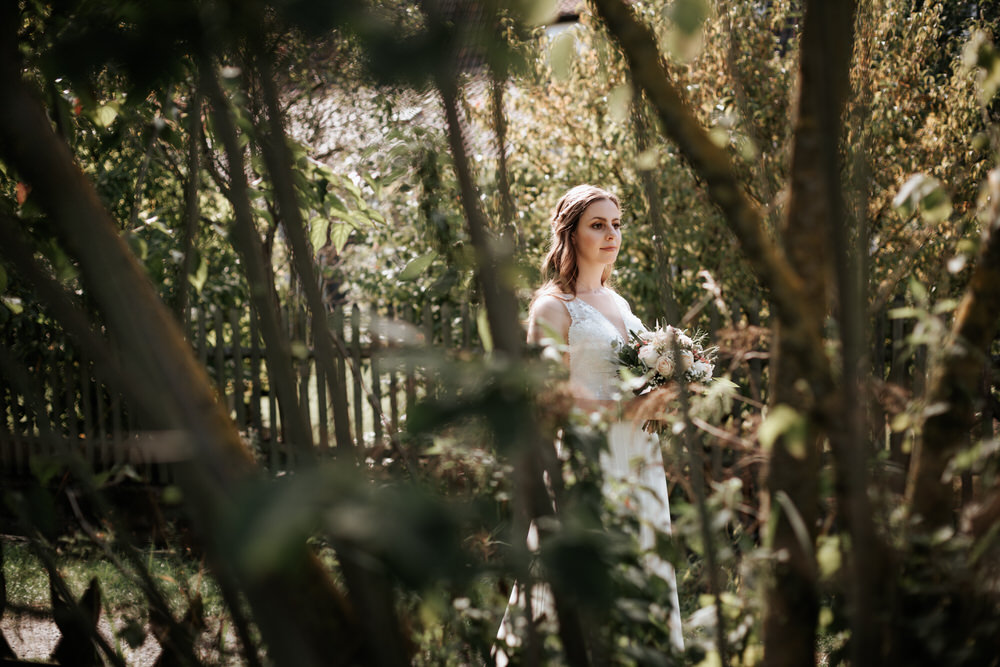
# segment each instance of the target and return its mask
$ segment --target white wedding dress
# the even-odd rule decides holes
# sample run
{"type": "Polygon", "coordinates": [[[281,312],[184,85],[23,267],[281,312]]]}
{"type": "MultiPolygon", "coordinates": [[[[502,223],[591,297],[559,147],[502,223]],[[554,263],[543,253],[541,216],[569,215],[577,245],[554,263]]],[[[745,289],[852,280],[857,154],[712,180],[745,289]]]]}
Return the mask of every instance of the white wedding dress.
{"type": "MultiPolygon", "coordinates": [[[[669,534],[671,530],[668,493],[658,436],[642,431],[641,421],[614,421],[608,428],[608,451],[602,453],[600,462],[604,477],[604,493],[610,500],[636,507],[641,525],[638,545],[645,554],[644,565],[650,572],[669,582],[671,614],[669,622],[672,643],[678,650],[684,647],[675,573],[672,565],[654,552],[656,531],[669,534]]],[[[560,296],[571,317],[568,338],[570,383],[579,397],[600,400],[618,400],[620,395],[614,343],[623,342],[620,330],[603,314],[581,298],[560,296]]],[[[645,331],[645,325],[633,314],[627,301],[619,295],[611,293],[627,332],[645,331]]],[[[545,613],[555,616],[550,592],[544,585],[533,588],[532,605],[535,617],[545,613]]],[[[501,644],[517,645],[516,636],[509,626],[509,606],[498,634],[501,644]]],[[[524,595],[516,585],[509,603],[524,606],[524,595]]],[[[528,540],[530,549],[537,549],[537,539],[533,526],[528,540]]],[[[497,655],[497,665],[507,664],[502,649],[497,655]]]]}

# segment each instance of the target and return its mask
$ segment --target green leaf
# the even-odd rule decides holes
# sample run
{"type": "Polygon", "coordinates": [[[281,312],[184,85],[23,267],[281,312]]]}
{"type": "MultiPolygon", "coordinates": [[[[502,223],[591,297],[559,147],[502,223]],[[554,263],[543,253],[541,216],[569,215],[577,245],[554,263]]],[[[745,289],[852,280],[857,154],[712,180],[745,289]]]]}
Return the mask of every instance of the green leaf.
{"type": "Polygon", "coordinates": [[[636,168],[641,171],[647,171],[655,169],[658,164],[658,150],[654,148],[649,148],[639,154],[636,160],[636,168]]]}
{"type": "Polygon", "coordinates": [[[613,89],[608,96],[608,100],[609,116],[615,121],[621,123],[625,122],[628,118],[632,97],[632,87],[627,84],[622,84],[613,89]]]}
{"type": "Polygon", "coordinates": [[[353,230],[352,226],[344,222],[340,222],[332,225],[330,232],[330,237],[331,243],[338,254],[342,251],[348,240],[350,235],[353,230]]]}
{"type": "Polygon", "coordinates": [[[969,41],[964,48],[962,56],[963,66],[968,70],[977,70],[981,101],[984,105],[990,103],[1000,88],[1000,57],[988,33],[981,30],[977,30],[972,33],[969,41]]]}
{"type": "Polygon", "coordinates": [[[692,35],[699,31],[709,15],[710,8],[704,0],[675,0],[669,7],[669,16],[674,25],[685,34],[692,35]]]}
{"type": "Polygon", "coordinates": [[[926,286],[922,284],[919,280],[911,276],[909,283],[909,290],[915,301],[926,306],[928,302],[929,296],[928,291],[926,286]]]}
{"type": "Polygon", "coordinates": [[[922,220],[928,224],[937,224],[949,218],[952,212],[952,205],[950,197],[939,180],[925,174],[919,173],[911,176],[903,185],[892,201],[892,205],[901,218],[906,219],[918,212],[922,220]]]}
{"type": "Polygon", "coordinates": [[[561,80],[565,80],[569,76],[573,58],[576,53],[576,39],[572,30],[568,30],[556,36],[550,45],[549,61],[554,77],[561,80]]]}
{"type": "Polygon", "coordinates": [[[904,319],[917,318],[925,314],[925,310],[915,307],[901,307],[888,310],[888,315],[890,319],[904,319]]]}
{"type": "Polygon", "coordinates": [[[805,441],[808,426],[805,416],[786,404],[779,404],[769,411],[768,416],[761,425],[758,432],[758,437],[762,448],[769,452],[779,437],[786,436],[786,446],[792,456],[801,459],[805,459],[805,441]]]}
{"type": "Polygon", "coordinates": [[[842,560],[841,555],[839,538],[836,536],[820,536],[818,539],[818,545],[816,557],[821,579],[826,580],[830,578],[840,569],[842,560]]]}
{"type": "Polygon", "coordinates": [[[552,24],[558,16],[558,0],[521,0],[515,5],[519,11],[526,25],[533,26],[540,26],[552,24]]]}
{"type": "Polygon", "coordinates": [[[331,208],[344,213],[349,212],[346,206],[340,198],[336,194],[332,193],[328,193],[326,198],[326,202],[331,208]]]}
{"type": "Polygon", "coordinates": [[[410,261],[397,278],[402,281],[410,281],[415,279],[424,273],[438,255],[435,251],[431,251],[410,261]]]}
{"type": "Polygon", "coordinates": [[[493,344],[492,337],[487,314],[485,307],[480,307],[476,316],[477,326],[477,330],[485,352],[490,353],[493,349],[493,344]]]}
{"type": "Polygon", "coordinates": [[[20,315],[23,311],[23,306],[21,302],[21,299],[16,297],[0,296],[0,302],[15,315],[20,315]]]}
{"type": "Polygon", "coordinates": [[[363,201],[363,197],[361,192],[357,185],[349,178],[344,178],[343,183],[344,187],[354,196],[357,201],[363,201]]]}
{"type": "Polygon", "coordinates": [[[127,243],[135,256],[138,257],[141,261],[145,261],[148,255],[148,244],[141,236],[133,232],[127,232],[124,236],[127,243]]]}
{"type": "Polygon", "coordinates": [[[118,115],[117,109],[110,105],[105,105],[98,107],[94,112],[93,117],[94,123],[103,128],[108,128],[116,119],[118,115]]]}
{"type": "Polygon", "coordinates": [[[194,289],[200,295],[207,280],[208,274],[208,262],[206,258],[199,254],[199,262],[196,271],[188,276],[189,283],[194,289]]]}
{"type": "Polygon", "coordinates": [[[63,467],[57,460],[49,457],[41,456],[28,457],[29,468],[41,486],[45,486],[50,482],[53,477],[61,472],[63,467]]]}
{"type": "Polygon", "coordinates": [[[330,222],[328,218],[322,217],[318,217],[313,219],[310,226],[310,240],[314,252],[318,251],[326,244],[327,236],[330,226],[330,222]]]}

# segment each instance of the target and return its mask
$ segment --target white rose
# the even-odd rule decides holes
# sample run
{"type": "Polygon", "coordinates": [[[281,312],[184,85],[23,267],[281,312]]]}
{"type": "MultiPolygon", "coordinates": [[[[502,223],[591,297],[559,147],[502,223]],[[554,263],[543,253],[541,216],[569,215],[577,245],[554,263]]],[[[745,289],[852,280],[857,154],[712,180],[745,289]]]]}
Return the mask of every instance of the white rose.
{"type": "Polygon", "coordinates": [[[672,357],[666,354],[657,359],[655,367],[657,372],[665,378],[672,378],[674,371],[674,363],[672,357]]]}
{"type": "Polygon", "coordinates": [[[653,337],[653,343],[662,349],[668,349],[672,346],[673,340],[673,329],[669,327],[661,331],[657,331],[653,337]]]}
{"type": "Polygon", "coordinates": [[[648,344],[641,347],[638,352],[639,359],[648,367],[654,367],[657,361],[658,355],[654,346],[650,344],[648,344]]]}
{"type": "Polygon", "coordinates": [[[711,378],[714,370],[714,366],[708,362],[702,361],[698,361],[693,365],[692,372],[697,380],[706,380],[711,378]]]}

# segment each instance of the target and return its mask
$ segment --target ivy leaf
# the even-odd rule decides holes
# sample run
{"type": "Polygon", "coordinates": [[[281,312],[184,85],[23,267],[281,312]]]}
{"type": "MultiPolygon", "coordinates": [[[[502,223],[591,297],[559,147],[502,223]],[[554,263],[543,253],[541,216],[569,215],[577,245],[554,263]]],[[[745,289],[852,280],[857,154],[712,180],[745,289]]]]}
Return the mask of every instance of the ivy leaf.
{"type": "Polygon", "coordinates": [[[433,261],[437,256],[436,251],[431,251],[410,261],[407,265],[401,272],[398,277],[400,281],[410,281],[415,279],[426,271],[433,261]]]}

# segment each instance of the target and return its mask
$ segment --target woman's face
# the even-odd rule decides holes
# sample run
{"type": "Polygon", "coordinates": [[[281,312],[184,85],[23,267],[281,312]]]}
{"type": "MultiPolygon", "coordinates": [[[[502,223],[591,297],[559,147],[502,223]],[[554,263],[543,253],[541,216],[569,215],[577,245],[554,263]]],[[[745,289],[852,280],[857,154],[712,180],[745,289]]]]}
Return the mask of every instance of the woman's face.
{"type": "Polygon", "coordinates": [[[578,265],[592,264],[606,265],[615,262],[621,243],[621,215],[618,206],[608,199],[592,202],[583,212],[572,237],[576,251],[578,265]]]}

